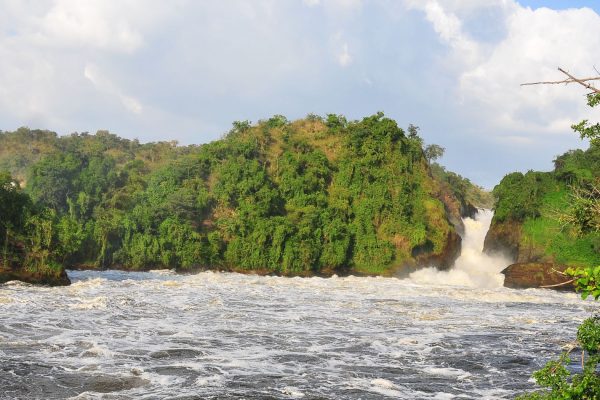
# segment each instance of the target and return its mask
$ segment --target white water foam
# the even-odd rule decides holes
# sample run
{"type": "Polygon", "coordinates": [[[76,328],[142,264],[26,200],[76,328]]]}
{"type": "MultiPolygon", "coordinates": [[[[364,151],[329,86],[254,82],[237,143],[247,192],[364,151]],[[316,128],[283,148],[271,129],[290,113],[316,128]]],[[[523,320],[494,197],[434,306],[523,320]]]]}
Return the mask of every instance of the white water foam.
{"type": "Polygon", "coordinates": [[[507,258],[499,256],[493,256],[483,253],[484,240],[491,223],[493,212],[489,210],[480,210],[474,219],[470,218],[464,218],[465,232],[462,242],[461,254],[451,269],[447,271],[441,271],[433,267],[423,269],[410,274],[409,279],[417,283],[424,284],[461,286],[479,288],[498,288],[503,286],[504,277],[500,272],[511,263],[507,258]]]}
{"type": "Polygon", "coordinates": [[[537,289],[518,291],[506,288],[483,289],[460,286],[425,286],[408,279],[351,277],[294,279],[208,272],[195,275],[173,275],[153,272],[147,273],[72,271],[73,286],[65,288],[43,288],[28,286],[0,285],[0,298],[11,300],[0,303],[0,357],[5,373],[0,372],[1,398],[171,398],[175,397],[290,398],[506,399],[532,386],[528,381],[540,353],[556,351],[574,335],[577,324],[594,308],[594,302],[583,302],[575,295],[537,289]]]}
{"type": "MultiPolygon", "coordinates": [[[[376,277],[290,278],[205,272],[194,275],[177,275],[167,272],[71,271],[72,287],[48,288],[17,284],[0,285],[0,398],[242,398],[334,398],[355,399],[378,398],[415,399],[508,399],[531,388],[530,375],[540,365],[542,354],[555,354],[575,336],[577,325],[597,307],[593,301],[582,302],[576,293],[563,293],[539,289],[517,290],[501,287],[474,287],[460,284],[442,285],[439,281],[452,282],[453,272],[429,271],[432,283],[420,284],[418,280],[376,277]]],[[[473,221],[466,220],[465,250],[454,268],[465,273],[471,267],[481,273],[480,281],[502,285],[492,279],[502,267],[479,258],[483,237],[491,216],[482,213],[473,221]]]]}

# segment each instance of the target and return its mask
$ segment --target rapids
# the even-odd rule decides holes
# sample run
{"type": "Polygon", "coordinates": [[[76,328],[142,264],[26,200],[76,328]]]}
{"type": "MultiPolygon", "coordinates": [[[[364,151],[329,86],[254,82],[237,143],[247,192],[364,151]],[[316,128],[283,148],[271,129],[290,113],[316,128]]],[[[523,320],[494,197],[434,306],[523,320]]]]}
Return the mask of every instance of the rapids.
{"type": "MultiPolygon", "coordinates": [[[[426,271],[406,279],[349,277],[317,278],[289,278],[206,272],[193,275],[177,275],[168,270],[143,273],[112,271],[69,271],[73,283],[70,287],[46,288],[13,282],[0,286],[0,398],[147,399],[171,398],[318,399],[504,399],[531,388],[530,373],[559,352],[562,345],[573,340],[577,325],[597,307],[592,301],[581,301],[577,295],[546,290],[515,290],[504,288],[496,280],[500,266],[490,263],[478,278],[465,281],[449,272],[426,271]]],[[[455,268],[464,272],[478,265],[459,259],[455,268]]],[[[467,235],[485,227],[485,220],[473,221],[474,230],[467,229],[467,235]]]]}

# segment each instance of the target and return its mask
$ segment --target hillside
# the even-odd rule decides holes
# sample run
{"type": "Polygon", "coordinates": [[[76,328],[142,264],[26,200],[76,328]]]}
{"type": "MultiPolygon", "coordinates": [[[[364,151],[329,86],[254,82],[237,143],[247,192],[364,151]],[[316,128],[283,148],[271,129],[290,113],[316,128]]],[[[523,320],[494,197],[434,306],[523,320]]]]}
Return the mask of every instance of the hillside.
{"type": "Polygon", "coordinates": [[[525,174],[516,172],[505,176],[492,192],[497,198],[495,215],[486,239],[485,252],[502,252],[509,255],[515,263],[523,264],[523,268],[529,268],[526,264],[536,263],[538,270],[563,269],[568,266],[579,266],[600,265],[600,233],[597,228],[592,228],[594,220],[600,216],[596,213],[589,213],[581,201],[577,201],[577,193],[592,191],[600,186],[600,144],[593,142],[587,150],[572,150],[554,159],[555,169],[550,172],[540,172],[530,171],[525,174]]]}
{"type": "MultiPolygon", "coordinates": [[[[201,146],[181,146],[166,142],[144,144],[120,138],[105,131],[59,137],[51,132],[25,129],[0,133],[0,169],[7,169],[21,184],[31,200],[27,218],[35,217],[46,224],[46,240],[37,247],[47,253],[46,263],[78,268],[121,268],[128,269],[175,268],[179,270],[214,269],[293,275],[334,274],[397,274],[431,263],[443,268],[451,265],[460,248],[460,215],[474,212],[470,201],[485,198],[485,193],[467,180],[440,167],[430,167],[423,153],[423,142],[414,129],[407,134],[382,113],[349,123],[342,116],[329,115],[325,118],[314,116],[292,122],[279,115],[253,125],[239,121],[223,139],[201,146]]],[[[32,252],[27,239],[33,224],[23,224],[29,227],[5,242],[12,251],[32,252]]]]}

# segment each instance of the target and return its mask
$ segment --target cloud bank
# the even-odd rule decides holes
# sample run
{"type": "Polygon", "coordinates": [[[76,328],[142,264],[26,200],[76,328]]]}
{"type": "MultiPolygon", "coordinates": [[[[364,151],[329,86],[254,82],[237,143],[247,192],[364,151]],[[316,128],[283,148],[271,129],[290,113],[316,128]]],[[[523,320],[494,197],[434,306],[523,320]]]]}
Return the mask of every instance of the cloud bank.
{"type": "Polygon", "coordinates": [[[582,88],[554,86],[520,87],[520,82],[562,79],[555,67],[562,66],[577,75],[594,75],[595,50],[600,48],[600,17],[594,9],[573,7],[569,9],[530,8],[512,0],[405,0],[397,2],[378,0],[217,1],[196,2],[189,0],[165,2],[154,0],[90,1],[65,0],[27,2],[0,0],[0,117],[5,131],[24,125],[55,130],[62,133],[103,129],[144,141],[164,139],[196,144],[216,139],[228,129],[232,120],[257,120],[278,113],[295,119],[310,113],[342,113],[354,119],[382,110],[405,126],[411,123],[421,126],[426,142],[443,144],[448,150],[443,162],[451,168],[489,187],[512,169],[549,168],[553,156],[581,144],[568,126],[581,119],[600,119],[597,112],[586,107],[582,88]]]}

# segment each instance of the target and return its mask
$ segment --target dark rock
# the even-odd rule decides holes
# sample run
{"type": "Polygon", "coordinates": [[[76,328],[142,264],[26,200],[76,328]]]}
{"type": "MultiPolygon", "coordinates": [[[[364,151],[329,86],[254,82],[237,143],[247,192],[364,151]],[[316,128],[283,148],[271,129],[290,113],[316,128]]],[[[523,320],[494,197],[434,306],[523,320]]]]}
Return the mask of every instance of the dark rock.
{"type": "Polygon", "coordinates": [[[463,208],[461,204],[455,196],[451,192],[448,187],[442,187],[437,194],[437,198],[443,203],[447,218],[450,223],[456,230],[460,234],[464,234],[464,225],[462,220],[463,214],[463,208]]]}
{"type": "Polygon", "coordinates": [[[491,255],[501,255],[509,258],[513,263],[526,264],[550,264],[555,265],[555,261],[551,255],[548,255],[544,248],[534,244],[531,240],[523,240],[522,234],[522,222],[512,220],[500,222],[493,220],[489,230],[486,235],[484,243],[484,253],[491,255]]]}
{"type": "Polygon", "coordinates": [[[441,252],[437,253],[432,252],[433,249],[427,248],[427,245],[417,247],[413,250],[412,254],[415,259],[418,266],[423,267],[435,266],[439,269],[444,270],[449,269],[454,263],[459,256],[461,251],[461,245],[462,239],[454,230],[450,230],[447,236],[445,245],[441,252]]]}
{"type": "Polygon", "coordinates": [[[472,204],[471,203],[467,203],[465,204],[461,204],[461,217],[464,218],[475,218],[479,211],[479,209],[472,204]]]}
{"type": "MultiPolygon", "coordinates": [[[[526,263],[518,263],[510,265],[501,272],[505,275],[504,287],[523,289],[526,288],[540,288],[538,287],[557,285],[569,281],[569,278],[558,272],[564,271],[567,267],[558,265],[551,263],[547,263],[530,262],[526,263]]],[[[550,287],[552,289],[573,291],[574,287],[572,283],[569,284],[550,287]]]]}
{"type": "Polygon", "coordinates": [[[492,255],[500,254],[510,258],[514,261],[518,261],[519,258],[520,242],[522,231],[522,224],[516,221],[508,221],[498,222],[493,220],[484,240],[484,253],[492,255]]]}
{"type": "Polygon", "coordinates": [[[10,281],[16,280],[32,284],[35,284],[51,286],[66,286],[72,284],[64,268],[59,270],[51,269],[50,268],[36,271],[30,271],[25,268],[12,268],[6,269],[0,267],[0,284],[10,281]]]}

